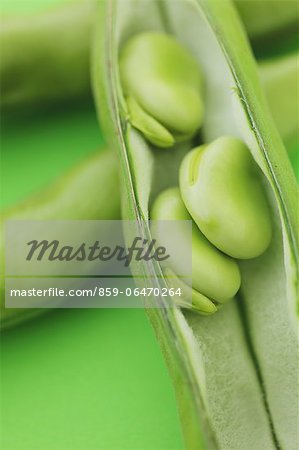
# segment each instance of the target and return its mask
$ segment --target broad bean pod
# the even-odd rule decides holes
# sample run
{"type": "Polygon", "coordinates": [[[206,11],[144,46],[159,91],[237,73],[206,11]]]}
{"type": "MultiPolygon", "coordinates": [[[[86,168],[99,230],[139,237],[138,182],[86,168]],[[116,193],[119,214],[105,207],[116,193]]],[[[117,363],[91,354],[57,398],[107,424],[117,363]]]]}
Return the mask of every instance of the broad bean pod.
{"type": "MultiPolygon", "coordinates": [[[[230,136],[242,143],[251,154],[247,167],[259,167],[257,177],[263,188],[272,231],[271,240],[267,237],[259,250],[264,252],[254,258],[238,260],[241,276],[241,286],[237,296],[213,314],[204,317],[186,308],[165,306],[165,299],[161,298],[161,308],[146,308],[166,358],[176,388],[186,447],[192,449],[230,449],[247,450],[251,448],[284,449],[295,448],[297,436],[296,371],[296,275],[297,253],[296,183],[286,153],[267,106],[260,83],[257,68],[236,11],[230,1],[198,0],[151,2],[132,0],[127,2],[106,0],[100,4],[93,56],[93,85],[100,120],[111,146],[117,150],[122,168],[123,217],[137,221],[136,231],[151,239],[151,234],[145,222],[151,217],[153,207],[165,190],[179,184],[179,169],[185,156],[193,148],[203,145],[209,146],[222,136],[230,136]],[[162,150],[153,145],[130,121],[125,90],[121,84],[121,67],[119,59],[128,41],[150,31],[163,33],[180,43],[198,63],[202,76],[203,117],[198,120],[199,131],[191,138],[162,150]]],[[[153,263],[150,267],[142,267],[155,286],[165,286],[167,282],[159,265],[153,263]]],[[[235,170],[230,166],[232,175],[238,177],[240,166],[235,170]]],[[[167,104],[160,104],[161,108],[167,109],[167,104]]],[[[223,192],[222,203],[227,200],[223,192]]],[[[222,175],[222,182],[229,175],[222,175]]],[[[249,177],[246,168],[244,176],[249,177]]]]}
{"type": "Polygon", "coordinates": [[[0,246],[1,268],[0,299],[0,325],[2,329],[12,326],[45,310],[19,309],[5,308],[4,281],[4,249],[3,234],[4,223],[8,220],[108,220],[120,219],[120,203],[117,162],[112,152],[104,150],[86,159],[62,175],[42,191],[3,211],[1,215],[1,237],[0,246]]]}
{"type": "MultiPolygon", "coordinates": [[[[89,52],[92,32],[95,22],[95,0],[88,0],[84,2],[73,2],[29,16],[1,16],[0,48],[1,64],[0,72],[1,86],[1,110],[6,111],[21,110],[25,113],[28,108],[47,107],[51,104],[63,101],[76,100],[90,97],[89,52]]],[[[275,122],[287,146],[291,144],[298,138],[297,96],[293,94],[297,91],[298,67],[298,54],[293,54],[260,61],[261,78],[275,122]]],[[[271,45],[273,45],[273,33],[282,30],[288,30],[292,33],[293,26],[298,20],[298,12],[294,9],[296,1],[242,0],[235,0],[249,36],[256,42],[261,44],[268,35],[272,36],[271,45]]],[[[281,40],[281,32],[276,38],[281,40]]]]}

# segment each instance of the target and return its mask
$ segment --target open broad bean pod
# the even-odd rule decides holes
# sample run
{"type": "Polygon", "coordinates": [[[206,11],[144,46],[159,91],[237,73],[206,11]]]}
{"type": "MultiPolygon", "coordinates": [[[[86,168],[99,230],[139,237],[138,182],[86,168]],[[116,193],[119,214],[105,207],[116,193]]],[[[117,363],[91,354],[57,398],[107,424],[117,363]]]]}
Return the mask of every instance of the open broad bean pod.
{"type": "MultiPolygon", "coordinates": [[[[195,155],[189,181],[198,185],[199,196],[208,195],[202,209],[194,213],[195,204],[188,202],[189,188],[181,193],[187,209],[216,252],[228,252],[240,269],[241,287],[236,296],[208,317],[190,310],[178,308],[146,308],[162,348],[174,383],[185,441],[186,449],[265,450],[279,449],[292,450],[297,449],[297,339],[296,330],[297,246],[296,235],[297,187],[285,149],[272,120],[260,86],[255,62],[235,8],[229,0],[166,0],[162,1],[122,0],[100,1],[93,56],[93,84],[100,120],[112,147],[118,151],[122,175],[122,209],[124,218],[136,220],[140,231],[146,236],[151,236],[146,221],[152,217],[152,209],[173,214],[177,207],[183,217],[189,216],[178,199],[179,167],[184,184],[184,165],[191,149],[200,146],[204,153],[195,155]],[[239,204],[239,211],[251,221],[241,245],[235,244],[219,248],[217,221],[225,221],[226,226],[239,224],[234,234],[241,233],[243,221],[239,221],[236,200],[239,204]],[[162,44],[153,49],[148,43],[131,54],[128,49],[141,35],[162,35],[162,44]],[[186,128],[183,139],[177,124],[182,124],[181,111],[188,116],[188,101],[192,110],[192,129],[186,128]],[[221,146],[219,156],[213,142],[218,142],[228,135],[233,143],[227,154],[221,146]],[[189,56],[171,62],[168,58],[176,45],[185,50],[189,56]],[[250,233],[257,234],[257,250],[255,255],[248,255],[246,249],[250,248],[250,233]],[[181,66],[185,62],[191,67],[198,66],[202,79],[181,66]],[[207,233],[206,224],[209,217],[216,221],[211,233],[207,233]],[[231,221],[222,210],[226,200],[231,208],[231,221]],[[254,213],[255,204],[263,216],[260,225],[254,213]],[[220,180],[220,186],[203,185],[206,180],[220,180]],[[191,90],[198,109],[187,100],[191,90]],[[169,208],[166,199],[175,196],[174,206],[169,208]],[[232,170],[222,180],[221,168],[232,170]],[[200,117],[196,128],[193,120],[200,108],[200,117]],[[131,69],[126,75],[124,54],[131,69]],[[218,207],[213,216],[208,216],[214,204],[218,207]],[[164,46],[167,39],[171,40],[169,53],[164,46]],[[263,226],[264,237],[259,236],[258,226],[263,226]],[[165,195],[165,189],[175,188],[171,195],[165,195]],[[202,99],[202,107],[198,108],[197,94],[202,99]],[[171,92],[180,99],[177,105],[171,92]],[[168,63],[172,72],[166,74],[168,63]]],[[[154,287],[168,285],[158,264],[153,263],[150,270],[154,287]]],[[[239,289],[236,280],[234,292],[239,289]]],[[[215,293],[208,292],[210,300],[215,293]]]]}

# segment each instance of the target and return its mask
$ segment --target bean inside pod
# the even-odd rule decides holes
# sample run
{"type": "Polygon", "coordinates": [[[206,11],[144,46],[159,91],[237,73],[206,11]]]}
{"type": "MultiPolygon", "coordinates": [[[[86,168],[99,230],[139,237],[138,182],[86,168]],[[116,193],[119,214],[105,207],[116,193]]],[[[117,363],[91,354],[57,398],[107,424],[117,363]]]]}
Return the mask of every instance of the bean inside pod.
{"type": "Polygon", "coordinates": [[[127,42],[120,55],[120,75],[123,89],[127,102],[129,118],[134,127],[141,131],[149,142],[159,147],[171,147],[175,142],[187,139],[195,134],[200,127],[203,115],[203,104],[201,95],[202,85],[202,78],[199,66],[190,53],[181,46],[175,39],[168,35],[156,32],[145,32],[136,35],[127,42]]]}
{"type": "Polygon", "coordinates": [[[216,312],[216,305],[224,303],[238,292],[241,283],[237,260],[259,257],[268,247],[271,240],[271,221],[266,197],[261,184],[259,169],[246,145],[239,139],[233,136],[221,136],[212,142],[201,142],[200,130],[204,117],[203,87],[204,83],[200,68],[195,58],[170,35],[153,32],[145,32],[134,36],[127,41],[121,50],[119,63],[120,77],[127,105],[129,123],[140,132],[154,147],[163,148],[168,147],[168,153],[177,142],[186,141],[187,152],[182,158],[179,174],[176,180],[177,187],[159,192],[153,200],[150,218],[158,220],[193,220],[192,253],[192,301],[194,309],[205,314],[216,312]],[[204,297],[203,309],[196,300],[196,292],[204,297]],[[214,303],[215,307],[207,308],[208,302],[214,303]],[[194,142],[201,143],[194,148],[194,142]]]}
{"type": "MultiPolygon", "coordinates": [[[[297,190],[284,147],[270,115],[258,76],[256,64],[235,10],[230,1],[199,0],[155,2],[109,0],[101,3],[104,14],[98,30],[98,38],[95,42],[94,63],[94,90],[103,128],[113,147],[118,152],[124,183],[122,206],[124,219],[137,220],[135,231],[151,238],[148,220],[153,217],[155,204],[165,191],[173,188],[180,191],[179,168],[190,151],[204,145],[209,146],[222,137],[239,138],[253,157],[254,176],[262,185],[261,192],[269,201],[271,224],[271,243],[262,254],[253,258],[241,259],[231,257],[240,269],[241,285],[238,294],[220,308],[214,299],[210,299],[217,309],[217,313],[203,316],[187,309],[191,302],[179,302],[178,307],[166,307],[173,304],[169,295],[165,300],[161,294],[158,301],[162,308],[153,308],[154,301],[149,300],[149,306],[146,310],[162,348],[176,389],[186,448],[213,448],[231,450],[294,448],[297,437],[295,377],[297,347],[295,313],[297,278],[295,272],[297,260],[296,237],[297,221],[295,216],[297,190]],[[176,41],[193,56],[199,66],[202,77],[201,96],[204,108],[200,126],[192,136],[179,140],[167,149],[151,143],[144,133],[133,124],[128,106],[128,95],[121,86],[120,58],[128,41],[150,30],[163,32],[176,41]]],[[[163,288],[170,284],[170,274],[162,272],[165,264],[136,264],[132,267],[143,272],[135,283],[163,288]]],[[[179,229],[185,225],[178,220],[175,224],[179,229]]],[[[206,238],[221,254],[226,254],[206,238]]],[[[168,105],[161,102],[159,107],[167,109],[168,105]]],[[[199,177],[203,168],[200,160],[199,177]]],[[[206,155],[213,155],[208,147],[206,155]]],[[[193,228],[199,228],[194,220],[193,228]]],[[[172,266],[167,271],[174,272],[172,266]]]]}

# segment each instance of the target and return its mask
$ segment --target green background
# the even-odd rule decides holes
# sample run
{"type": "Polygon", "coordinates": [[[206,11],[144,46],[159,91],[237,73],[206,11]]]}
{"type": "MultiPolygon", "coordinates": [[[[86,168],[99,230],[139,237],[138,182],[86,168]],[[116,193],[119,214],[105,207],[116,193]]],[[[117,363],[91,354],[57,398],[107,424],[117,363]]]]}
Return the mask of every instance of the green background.
{"type": "MultiPolygon", "coordinates": [[[[1,449],[6,450],[70,450],[74,449],[87,450],[178,450],[183,448],[173,389],[159,347],[143,310],[115,309],[107,310],[56,310],[1,334],[1,449]]],[[[1,142],[2,158],[2,187],[1,206],[7,206],[40,189],[74,163],[103,146],[103,140],[97,123],[93,104],[86,103],[42,114],[31,113],[21,117],[7,117],[2,120],[1,142]]],[[[61,0],[18,1],[2,0],[2,13],[14,11],[29,13],[47,5],[61,3],[61,0]]]]}

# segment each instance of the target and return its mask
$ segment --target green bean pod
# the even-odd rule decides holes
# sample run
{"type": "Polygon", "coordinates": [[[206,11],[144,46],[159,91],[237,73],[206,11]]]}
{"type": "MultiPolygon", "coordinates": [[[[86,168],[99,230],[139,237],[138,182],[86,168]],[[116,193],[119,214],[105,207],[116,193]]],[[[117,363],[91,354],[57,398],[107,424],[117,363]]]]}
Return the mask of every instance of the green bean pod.
{"type": "Polygon", "coordinates": [[[268,35],[280,34],[289,28],[294,29],[298,26],[299,20],[298,6],[295,1],[291,0],[234,0],[236,6],[245,25],[245,27],[250,37],[254,40],[259,40],[268,35]]]}
{"type": "MultiPolygon", "coordinates": [[[[71,100],[79,100],[90,97],[89,52],[90,44],[95,18],[95,0],[87,0],[83,2],[74,2],[24,17],[11,15],[1,17],[0,48],[1,65],[0,69],[1,87],[1,107],[3,111],[20,109],[24,112],[33,107],[47,107],[51,104],[71,100]]],[[[298,136],[297,96],[296,95],[299,66],[297,62],[298,54],[285,55],[259,62],[262,82],[276,124],[286,145],[292,147],[298,136]]],[[[268,35],[273,36],[274,30],[291,29],[298,18],[293,6],[297,2],[289,1],[287,7],[285,0],[265,1],[236,1],[249,36],[254,40],[257,34],[261,37],[261,44],[268,35]],[[256,33],[253,29],[257,24],[258,19],[260,32],[256,33]],[[262,14],[257,13],[257,8],[262,10],[262,14]],[[276,15],[276,7],[280,12],[276,15]]],[[[173,138],[168,131],[153,119],[147,116],[146,125],[157,127],[162,134],[162,143],[169,145],[173,144],[173,138]]],[[[133,114],[138,105],[133,100],[133,114]]]]}
{"type": "MultiPolygon", "coordinates": [[[[242,141],[255,160],[269,207],[272,235],[269,245],[260,256],[238,262],[241,274],[241,286],[237,296],[212,315],[203,316],[185,308],[170,307],[165,298],[159,298],[161,308],[146,308],[166,358],[176,390],[186,448],[228,450],[296,448],[297,433],[296,372],[297,339],[296,334],[297,239],[296,234],[297,220],[296,183],[286,152],[272,119],[261,88],[257,67],[236,10],[229,0],[143,1],[104,0],[100,3],[93,58],[93,83],[99,117],[111,146],[117,150],[122,168],[122,207],[124,218],[136,220],[136,231],[151,240],[151,233],[147,223],[156,200],[165,190],[178,184],[179,168],[185,155],[195,146],[208,144],[222,136],[231,136],[242,141]],[[128,111],[121,74],[119,58],[128,41],[149,32],[165,34],[174,39],[191,54],[200,68],[202,79],[203,118],[199,133],[184,142],[177,141],[171,149],[162,151],[151,144],[145,133],[128,120],[128,111]]],[[[153,261],[150,265],[138,265],[139,281],[149,282],[156,287],[169,286],[161,266],[153,261]]],[[[142,84],[137,66],[138,71],[131,73],[133,86],[142,84]]],[[[170,64],[169,71],[176,70],[176,66],[170,64]]],[[[159,43],[155,51],[159,54],[159,43]]]]}
{"type": "Polygon", "coordinates": [[[299,55],[297,51],[292,53],[267,59],[264,61],[260,61],[259,70],[261,80],[266,96],[272,116],[286,146],[291,149],[298,143],[299,129],[299,124],[298,103],[296,100],[299,89],[299,55]]]}
{"type": "Polygon", "coordinates": [[[94,17],[95,5],[94,1],[72,3],[31,16],[9,16],[1,18],[0,46],[1,68],[1,107],[4,111],[22,107],[24,111],[28,111],[28,107],[47,107],[58,102],[69,100],[80,99],[90,96],[89,65],[89,53],[94,17]]]}
{"type": "Polygon", "coordinates": [[[117,162],[113,154],[107,151],[101,151],[77,165],[66,173],[62,175],[43,191],[26,199],[2,212],[1,223],[2,236],[0,245],[1,265],[0,304],[0,325],[2,329],[12,326],[45,310],[19,309],[5,308],[4,280],[4,257],[3,226],[7,220],[109,220],[120,219],[120,209],[117,162]]]}

